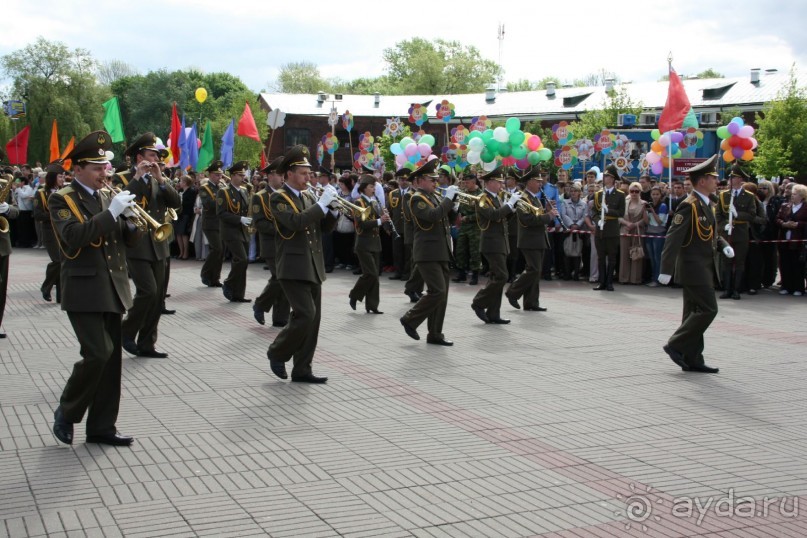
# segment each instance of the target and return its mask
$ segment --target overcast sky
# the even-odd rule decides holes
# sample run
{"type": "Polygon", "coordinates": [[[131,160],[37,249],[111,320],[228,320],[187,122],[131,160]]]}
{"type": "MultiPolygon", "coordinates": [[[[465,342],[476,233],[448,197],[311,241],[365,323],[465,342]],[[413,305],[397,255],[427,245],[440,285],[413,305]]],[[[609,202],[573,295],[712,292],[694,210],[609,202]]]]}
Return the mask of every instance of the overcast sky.
{"type": "Polygon", "coordinates": [[[36,0],[4,0],[4,14],[15,19],[0,32],[0,56],[21,48],[39,36],[89,50],[98,61],[121,60],[143,72],[163,68],[171,70],[195,67],[207,72],[226,71],[238,76],[253,90],[268,89],[282,64],[303,60],[317,64],[323,76],[347,79],[383,75],[382,50],[412,37],[453,39],[478,48],[486,59],[499,60],[498,24],[505,24],[501,59],[506,81],[554,76],[570,81],[603,68],[616,73],[623,81],[655,81],[666,73],[666,58],[672,50],[674,67],[680,74],[694,74],[710,67],[728,76],[743,76],[753,67],[787,70],[795,61],[802,69],[807,62],[807,34],[803,27],[805,8],[800,0],[735,0],[720,2],[706,0],[622,1],[469,0],[458,2],[416,0],[375,2],[293,0],[289,2],[258,0],[164,0],[149,3],[36,0]]]}

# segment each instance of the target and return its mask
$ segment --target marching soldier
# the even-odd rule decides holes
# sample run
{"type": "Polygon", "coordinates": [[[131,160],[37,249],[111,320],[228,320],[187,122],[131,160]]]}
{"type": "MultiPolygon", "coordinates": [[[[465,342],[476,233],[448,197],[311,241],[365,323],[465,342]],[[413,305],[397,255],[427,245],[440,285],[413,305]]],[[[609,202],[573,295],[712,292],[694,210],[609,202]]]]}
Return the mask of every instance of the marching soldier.
{"type": "Polygon", "coordinates": [[[356,231],[354,246],[354,251],[359,261],[361,269],[361,275],[349,293],[349,302],[351,309],[356,310],[356,302],[366,300],[365,307],[366,313],[384,314],[378,310],[379,302],[379,258],[381,251],[380,231],[382,224],[390,220],[388,213],[383,212],[375,198],[376,181],[374,176],[365,173],[361,178],[358,189],[360,196],[355,203],[363,208],[370,208],[366,218],[354,215],[354,219],[356,231]]]}
{"type": "Polygon", "coordinates": [[[603,189],[595,193],[590,217],[595,224],[594,236],[598,260],[599,285],[594,290],[601,290],[614,291],[613,284],[613,279],[619,251],[619,219],[625,216],[626,204],[626,194],[615,187],[615,183],[619,176],[617,168],[613,164],[608,166],[603,174],[603,189]]]}
{"type": "Polygon", "coordinates": [[[201,269],[200,276],[203,284],[210,287],[222,287],[220,279],[224,256],[224,252],[221,239],[217,211],[216,197],[219,189],[226,186],[222,181],[223,173],[223,162],[219,160],[214,160],[207,169],[209,181],[207,185],[202,185],[199,192],[202,209],[202,223],[203,233],[208,242],[209,252],[201,269]]]}
{"type": "Polygon", "coordinates": [[[731,245],[735,253],[734,258],[730,260],[724,256],[721,259],[723,266],[722,283],[725,291],[720,295],[721,299],[731,298],[737,300],[741,298],[739,291],[743,283],[743,276],[746,258],[749,250],[750,230],[750,225],[763,224],[767,222],[762,205],[757,203],[755,195],[742,188],[743,183],[749,180],[750,175],[738,165],[734,165],[729,172],[730,182],[730,189],[720,192],[716,212],[718,231],[721,237],[731,245]]]}
{"type": "Polygon", "coordinates": [[[450,219],[458,190],[456,186],[447,186],[443,198],[438,198],[435,194],[437,177],[435,170],[439,160],[435,158],[429,161],[410,174],[410,179],[416,182],[417,192],[410,197],[408,211],[413,223],[414,236],[413,249],[413,271],[418,270],[426,285],[427,293],[418,299],[416,303],[400,320],[407,335],[416,340],[421,339],[416,329],[426,319],[428,327],[427,343],[452,347],[453,342],[445,339],[442,331],[448,295],[452,241],[450,233],[450,219]]]}
{"type": "MultiPolygon", "coordinates": [[[[135,245],[127,249],[129,272],[136,288],[133,304],[122,323],[123,348],[133,355],[155,358],[166,358],[168,353],[156,351],[156,344],[158,337],[158,327],[164,305],[166,261],[170,256],[168,236],[160,240],[150,233],[135,245]]],[[[134,168],[115,176],[115,181],[136,197],[134,201],[158,223],[164,223],[167,208],[178,209],[181,205],[181,198],[160,171],[158,163],[160,153],[154,133],[148,132],[138,138],[125,152],[134,161],[134,168]]]]}
{"type": "Polygon", "coordinates": [[[527,211],[520,209],[516,211],[515,224],[518,228],[517,246],[521,251],[525,259],[526,269],[511,285],[505,294],[510,304],[515,308],[521,308],[517,300],[524,296],[524,311],[546,311],[546,308],[539,306],[540,284],[544,255],[549,245],[549,239],[546,227],[552,224],[559,213],[554,208],[546,212],[540,201],[541,182],[539,176],[539,167],[534,167],[520,178],[526,185],[522,199],[538,210],[532,211],[527,211]]]}
{"type": "Polygon", "coordinates": [[[481,231],[480,242],[480,250],[488,262],[489,270],[489,279],[485,286],[475,294],[471,307],[478,318],[486,323],[501,324],[508,324],[511,320],[501,318],[500,311],[503,290],[508,278],[507,257],[509,252],[507,218],[514,211],[514,207],[522,195],[518,192],[511,194],[506,202],[502,203],[499,194],[504,184],[505,171],[504,167],[499,167],[481,177],[485,184],[485,192],[476,209],[479,227],[481,231]]]}
{"type": "MultiPolygon", "coordinates": [[[[404,241],[404,254],[406,266],[405,273],[408,277],[405,283],[404,292],[410,299],[410,303],[415,303],[419,300],[423,293],[424,287],[424,281],[413,259],[414,232],[415,225],[412,219],[410,205],[411,197],[416,193],[414,185],[402,190],[402,213],[404,221],[403,233],[404,241]]],[[[407,183],[409,183],[411,177],[409,169],[403,168],[395,172],[400,181],[407,177],[407,183]]]]}
{"type": "MultiPolygon", "coordinates": [[[[10,173],[3,176],[5,181],[0,187],[0,191],[7,193],[0,202],[0,217],[6,220],[5,226],[7,227],[5,233],[0,233],[0,327],[4,316],[7,294],[9,266],[9,260],[12,250],[11,237],[8,220],[12,220],[17,218],[19,214],[19,209],[14,205],[7,203],[12,199],[10,190],[13,185],[13,177],[10,173]]],[[[7,337],[6,333],[0,331],[0,339],[7,337]]]]}
{"type": "Polygon", "coordinates": [[[56,291],[56,302],[61,303],[61,289],[60,278],[61,256],[51,223],[47,199],[50,195],[63,187],[64,170],[61,159],[49,164],[46,169],[45,184],[37,190],[34,199],[33,215],[35,220],[41,222],[42,243],[47,250],[51,262],[47,264],[45,278],[40,289],[43,299],[48,302],[52,301],[51,291],[55,285],[56,291]]]}
{"type": "MultiPolygon", "coordinates": [[[[457,276],[451,280],[455,282],[466,282],[467,272],[471,270],[471,278],[468,285],[477,285],[479,273],[482,267],[481,254],[479,249],[480,231],[477,222],[476,205],[470,204],[460,204],[459,211],[460,226],[456,243],[455,264],[457,271],[457,276]]],[[[474,172],[468,171],[463,176],[464,192],[472,196],[480,196],[483,191],[479,186],[474,172]]]]}
{"type": "Polygon", "coordinates": [[[724,256],[731,258],[735,255],[732,248],[716,231],[717,226],[710,197],[717,189],[716,154],[709,159],[686,171],[692,183],[693,190],[685,200],[680,203],[668,231],[662,253],[660,274],[658,280],[661,284],[668,285],[674,271],[676,283],[683,285],[683,321],[663,349],[677,365],[687,372],[717,373],[719,369],[705,365],[703,354],[704,344],[703,336],[716,315],[718,310],[713,287],[717,273],[715,263],[715,249],[720,248],[724,256]]]}
{"type": "Polygon", "coordinates": [[[409,187],[409,182],[407,178],[408,170],[407,168],[400,169],[407,172],[403,174],[398,171],[395,175],[398,179],[399,187],[389,192],[387,204],[393,224],[398,232],[398,236],[392,239],[392,245],[393,259],[396,269],[396,273],[388,278],[391,280],[407,280],[409,275],[409,270],[408,265],[409,261],[406,250],[404,247],[405,223],[403,212],[403,198],[409,187]]]}
{"type": "MultiPolygon", "coordinates": [[[[75,363],[54,414],[53,432],[59,441],[68,445],[73,443],[74,424],[80,422],[87,412],[86,442],[122,446],[132,445],[133,438],[119,433],[116,428],[120,402],[122,357],[121,348],[121,316],[133,304],[127,273],[127,254],[125,248],[148,240],[132,223],[118,218],[122,215],[131,217],[134,195],[124,191],[113,196],[104,186],[105,170],[108,163],[106,152],[112,145],[110,134],[97,130],[81,140],[66,157],[74,162],[75,177],[71,184],[48,197],[48,207],[59,246],[64,256],[60,274],[64,287],[61,307],[67,314],[80,345],[81,360],[75,363]]],[[[140,165],[139,172],[145,170],[145,165],[140,165]]]]}
{"type": "MultiPolygon", "coordinates": [[[[508,239],[508,248],[509,252],[507,258],[508,277],[506,281],[512,283],[523,266],[523,263],[519,263],[521,259],[521,255],[518,246],[519,228],[516,211],[507,217],[508,239]]],[[[505,187],[502,192],[512,194],[519,192],[523,195],[523,191],[519,186],[520,179],[514,167],[508,171],[505,181],[505,187]]]]}
{"type": "Polygon", "coordinates": [[[221,239],[223,244],[231,254],[231,271],[223,283],[222,291],[225,298],[232,302],[252,302],[244,297],[246,286],[248,261],[247,252],[249,241],[248,227],[252,225],[252,218],[247,216],[249,209],[249,196],[246,189],[242,187],[248,166],[248,161],[241,161],[236,163],[228,170],[230,175],[230,184],[218,190],[216,197],[217,213],[221,239]]]}
{"type": "Polygon", "coordinates": [[[275,250],[276,229],[270,206],[270,200],[271,194],[280,189],[283,183],[283,178],[278,172],[278,168],[284,157],[278,157],[261,170],[267,177],[267,188],[256,193],[252,198],[252,206],[253,224],[256,228],[259,236],[260,254],[269,268],[271,276],[262,293],[257,297],[253,306],[253,313],[256,320],[261,325],[265,324],[265,312],[272,310],[272,326],[277,327],[284,327],[288,322],[290,307],[277,277],[275,250]]]}

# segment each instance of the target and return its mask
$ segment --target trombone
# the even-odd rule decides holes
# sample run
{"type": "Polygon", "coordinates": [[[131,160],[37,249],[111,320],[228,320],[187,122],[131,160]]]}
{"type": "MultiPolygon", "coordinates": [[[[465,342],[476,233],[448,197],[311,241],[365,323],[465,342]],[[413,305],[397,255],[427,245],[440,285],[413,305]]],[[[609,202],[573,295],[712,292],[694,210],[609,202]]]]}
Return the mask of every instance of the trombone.
{"type": "MultiPolygon", "coordinates": [[[[338,205],[337,209],[346,215],[358,218],[362,221],[367,220],[372,209],[370,206],[364,207],[354,204],[343,198],[337,196],[333,201],[338,205]]],[[[318,198],[323,194],[324,188],[320,186],[315,186],[308,182],[307,185],[313,194],[318,198]]]]}
{"type": "MultiPolygon", "coordinates": [[[[165,223],[161,224],[148,214],[148,212],[136,203],[132,207],[136,217],[130,218],[135,226],[145,233],[149,228],[153,229],[152,236],[155,241],[162,242],[168,239],[171,234],[171,224],[165,223]]],[[[121,189],[115,187],[105,180],[104,185],[112,192],[116,194],[120,193],[121,189]]]]}

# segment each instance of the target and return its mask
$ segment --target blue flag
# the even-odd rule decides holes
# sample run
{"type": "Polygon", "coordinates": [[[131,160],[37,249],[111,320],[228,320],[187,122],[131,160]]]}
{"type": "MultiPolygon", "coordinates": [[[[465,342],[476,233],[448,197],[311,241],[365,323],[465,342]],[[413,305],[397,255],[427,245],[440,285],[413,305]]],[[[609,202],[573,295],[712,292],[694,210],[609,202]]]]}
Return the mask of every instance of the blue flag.
{"type": "Polygon", "coordinates": [[[221,140],[222,142],[220,156],[225,170],[231,167],[233,163],[234,153],[234,120],[231,120],[231,122],[228,126],[221,140]]]}
{"type": "Polygon", "coordinates": [[[180,167],[183,171],[187,169],[190,164],[189,159],[189,153],[187,150],[187,140],[185,122],[185,117],[183,113],[181,124],[181,127],[178,142],[180,150],[180,167]]]}
{"type": "Polygon", "coordinates": [[[187,137],[186,143],[190,166],[195,170],[198,162],[199,152],[199,148],[197,142],[197,127],[195,121],[191,128],[191,130],[187,137]]]}

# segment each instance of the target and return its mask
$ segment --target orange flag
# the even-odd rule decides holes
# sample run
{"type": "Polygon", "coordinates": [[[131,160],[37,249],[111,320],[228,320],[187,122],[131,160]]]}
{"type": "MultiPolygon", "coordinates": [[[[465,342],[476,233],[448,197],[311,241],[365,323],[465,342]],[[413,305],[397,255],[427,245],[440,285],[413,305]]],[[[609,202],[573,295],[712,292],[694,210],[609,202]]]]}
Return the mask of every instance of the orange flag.
{"type": "MultiPolygon", "coordinates": [[[[75,142],[75,137],[71,137],[69,141],[64,150],[59,158],[63,159],[73,150],[75,142]]],[[[64,160],[62,167],[66,170],[70,170],[72,164],[72,160],[64,160]]]]}
{"type": "Polygon", "coordinates": [[[59,159],[60,155],[58,135],[57,121],[58,120],[54,119],[52,125],[52,130],[50,142],[50,163],[58,159],[59,159]]]}

